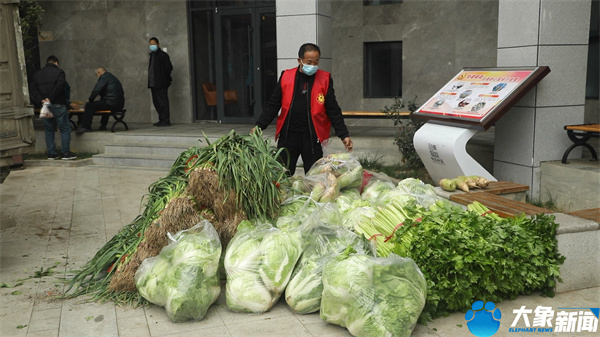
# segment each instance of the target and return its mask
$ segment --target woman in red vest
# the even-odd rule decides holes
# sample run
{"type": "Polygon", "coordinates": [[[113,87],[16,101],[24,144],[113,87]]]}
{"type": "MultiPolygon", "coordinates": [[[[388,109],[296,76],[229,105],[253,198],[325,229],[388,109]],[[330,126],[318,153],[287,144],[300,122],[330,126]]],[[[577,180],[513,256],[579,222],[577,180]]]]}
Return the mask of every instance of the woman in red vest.
{"type": "Polygon", "coordinates": [[[347,151],[352,151],[353,144],[343,118],[341,109],[336,101],[333,85],[333,81],[329,72],[318,69],[320,50],[316,44],[306,43],[301,46],[299,50],[298,67],[283,71],[278,83],[256,125],[262,129],[266,128],[278,114],[281,109],[276,124],[276,140],[278,140],[278,148],[285,148],[280,159],[288,166],[290,176],[295,174],[297,159],[301,156],[305,171],[309,170],[316,161],[323,156],[322,144],[326,144],[330,136],[330,130],[332,125],[336,134],[342,141],[347,151]]]}

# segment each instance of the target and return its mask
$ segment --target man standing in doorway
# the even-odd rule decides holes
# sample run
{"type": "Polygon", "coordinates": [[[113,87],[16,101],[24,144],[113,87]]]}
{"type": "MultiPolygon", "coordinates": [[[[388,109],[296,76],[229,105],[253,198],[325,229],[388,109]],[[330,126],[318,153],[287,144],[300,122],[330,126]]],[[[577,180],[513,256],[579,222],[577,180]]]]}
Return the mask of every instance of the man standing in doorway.
{"type": "Polygon", "coordinates": [[[171,126],[170,117],[170,111],[168,95],[168,88],[172,82],[171,73],[173,68],[170,59],[169,55],[160,48],[159,40],[155,37],[153,37],[149,40],[150,56],[148,72],[148,86],[151,90],[153,104],[158,113],[159,121],[153,125],[159,127],[171,126]]]}
{"type": "MultiPolygon", "coordinates": [[[[112,73],[108,72],[102,67],[96,68],[96,74],[98,80],[90,95],[85,107],[84,113],[82,117],[82,126],[76,130],[76,134],[82,134],[86,132],[91,132],[91,126],[94,112],[102,110],[121,111],[124,106],[124,93],[123,88],[120,82],[112,73]],[[100,100],[94,101],[97,96],[100,96],[100,100]]],[[[107,130],[107,124],[110,116],[106,115],[107,116],[102,116],[100,130],[107,130]]]]}
{"type": "Polygon", "coordinates": [[[45,136],[48,159],[52,160],[57,159],[72,160],[78,157],[70,151],[71,129],[66,105],[67,101],[67,92],[65,88],[66,82],[66,76],[64,71],[59,68],[59,61],[56,56],[52,55],[47,58],[46,66],[34,74],[30,86],[30,95],[31,101],[35,108],[40,108],[46,103],[54,116],[53,118],[43,118],[45,129],[45,136]],[[55,142],[55,132],[58,127],[61,137],[61,145],[62,157],[56,153],[55,142]]]}
{"type": "Polygon", "coordinates": [[[298,54],[298,67],[283,71],[278,84],[273,92],[256,124],[260,129],[265,129],[277,115],[276,126],[276,139],[278,139],[278,148],[285,148],[280,158],[287,167],[290,175],[294,175],[298,158],[302,156],[305,173],[316,161],[323,156],[322,144],[327,143],[332,125],[337,135],[341,139],[347,151],[352,151],[353,144],[343,118],[341,109],[336,100],[330,73],[319,69],[320,49],[316,44],[306,43],[300,47],[298,54]]]}

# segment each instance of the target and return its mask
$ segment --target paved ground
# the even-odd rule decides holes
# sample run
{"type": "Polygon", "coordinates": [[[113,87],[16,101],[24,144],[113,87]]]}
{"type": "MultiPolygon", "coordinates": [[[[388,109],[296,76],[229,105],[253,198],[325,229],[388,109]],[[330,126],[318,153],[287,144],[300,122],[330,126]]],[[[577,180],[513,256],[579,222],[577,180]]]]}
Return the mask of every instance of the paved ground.
{"type": "MultiPolygon", "coordinates": [[[[79,267],[89,260],[103,244],[123,226],[131,222],[141,211],[141,199],[150,184],[165,175],[166,171],[115,168],[90,165],[78,167],[29,167],[24,170],[12,172],[0,188],[0,284],[15,285],[19,279],[27,278],[46,270],[63,271],[79,267]]],[[[210,308],[206,317],[198,322],[171,324],[162,308],[154,306],[136,309],[116,307],[111,303],[86,303],[82,299],[56,300],[55,296],[62,292],[62,285],[56,275],[26,279],[21,286],[0,288],[0,336],[48,337],[53,336],[118,336],[125,337],[160,336],[246,336],[350,336],[346,329],[322,322],[318,315],[295,315],[289,310],[284,301],[280,301],[273,310],[262,315],[234,314],[225,309],[223,297],[210,308]]],[[[515,317],[513,310],[525,305],[528,310],[543,306],[551,307],[558,313],[558,308],[600,308],[600,287],[558,294],[555,298],[545,298],[537,295],[521,296],[514,300],[497,303],[502,315],[500,330],[495,336],[525,336],[546,335],[540,332],[508,332],[515,317]]],[[[473,336],[468,330],[463,313],[458,313],[434,321],[425,326],[417,326],[411,336],[473,336]]],[[[598,336],[600,333],[568,332],[557,334],[565,336],[598,336]]],[[[515,328],[526,328],[525,322],[521,319],[515,328]]]]}

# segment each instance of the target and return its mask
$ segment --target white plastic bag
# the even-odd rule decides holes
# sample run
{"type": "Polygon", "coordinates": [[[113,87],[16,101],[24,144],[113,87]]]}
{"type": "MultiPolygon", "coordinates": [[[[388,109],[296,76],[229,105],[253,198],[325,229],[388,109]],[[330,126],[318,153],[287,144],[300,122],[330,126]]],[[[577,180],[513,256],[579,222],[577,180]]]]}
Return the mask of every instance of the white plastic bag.
{"type": "Polygon", "coordinates": [[[42,107],[40,111],[40,118],[54,118],[54,116],[52,112],[50,111],[49,107],[50,103],[48,102],[44,102],[42,107]]]}

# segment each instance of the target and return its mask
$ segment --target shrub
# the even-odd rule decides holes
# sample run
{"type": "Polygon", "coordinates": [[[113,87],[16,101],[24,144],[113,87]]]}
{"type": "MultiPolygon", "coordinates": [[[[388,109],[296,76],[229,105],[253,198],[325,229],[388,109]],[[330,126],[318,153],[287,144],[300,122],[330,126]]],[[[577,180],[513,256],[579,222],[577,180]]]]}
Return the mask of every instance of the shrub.
{"type": "Polygon", "coordinates": [[[398,147],[402,155],[402,161],[407,168],[414,169],[424,168],[424,165],[414,148],[413,139],[415,133],[424,123],[402,115],[400,114],[408,109],[411,114],[419,107],[416,103],[417,96],[411,100],[405,100],[402,98],[394,97],[394,103],[390,106],[385,106],[381,111],[393,120],[396,131],[396,136],[394,142],[398,147]]]}

